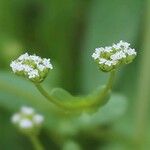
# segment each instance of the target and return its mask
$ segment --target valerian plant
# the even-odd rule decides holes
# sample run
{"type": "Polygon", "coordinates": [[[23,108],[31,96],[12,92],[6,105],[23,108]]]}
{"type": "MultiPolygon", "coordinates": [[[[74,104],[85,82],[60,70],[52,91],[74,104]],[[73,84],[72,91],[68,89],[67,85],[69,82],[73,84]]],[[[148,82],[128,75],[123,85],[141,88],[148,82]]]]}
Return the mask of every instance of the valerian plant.
{"type": "MultiPolygon", "coordinates": [[[[50,59],[42,58],[38,56],[34,55],[30,55],[26,53],[22,55],[18,58],[16,60],[12,61],[10,65],[13,71],[16,75],[22,76],[31,81],[42,95],[50,102],[57,106],[59,108],[68,113],[81,113],[87,111],[87,112],[91,111],[95,111],[107,103],[111,95],[110,95],[115,77],[116,71],[122,66],[130,63],[133,61],[137,54],[135,50],[131,48],[129,43],[121,41],[120,42],[111,46],[96,48],[94,54],[93,52],[92,57],[100,70],[106,73],[110,74],[108,81],[105,86],[102,86],[94,91],[94,92],[86,96],[74,96],[65,90],[60,88],[55,88],[48,92],[43,88],[42,83],[47,76],[49,71],[52,71],[53,67],[53,66],[50,61],[50,59]]],[[[13,123],[17,125],[20,129],[26,132],[28,128],[33,130],[34,131],[37,127],[35,127],[35,123],[33,123],[34,114],[32,113],[31,112],[31,117],[21,112],[21,114],[16,114],[12,119],[13,123]],[[25,119],[21,120],[18,121],[18,118],[23,117],[23,119],[25,115],[25,119]]],[[[28,113],[32,110],[26,109],[28,113]]],[[[39,116],[40,119],[43,121],[42,117],[39,116]]],[[[35,131],[33,135],[36,135],[35,131]]]]}

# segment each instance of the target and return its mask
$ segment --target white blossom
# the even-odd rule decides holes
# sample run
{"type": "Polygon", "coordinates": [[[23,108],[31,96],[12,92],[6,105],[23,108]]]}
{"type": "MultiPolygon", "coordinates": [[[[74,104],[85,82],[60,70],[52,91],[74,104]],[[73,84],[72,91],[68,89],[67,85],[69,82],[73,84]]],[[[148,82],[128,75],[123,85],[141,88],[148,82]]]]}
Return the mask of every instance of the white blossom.
{"type": "Polygon", "coordinates": [[[51,69],[53,69],[53,67],[51,63],[50,64],[50,59],[48,59],[44,58],[43,61],[43,65],[48,68],[51,69]]]}
{"type": "Polygon", "coordinates": [[[116,61],[122,59],[122,58],[126,58],[126,56],[124,52],[123,51],[119,51],[109,57],[111,58],[111,59],[116,61]]]}
{"type": "Polygon", "coordinates": [[[121,40],[118,44],[120,47],[129,48],[130,44],[121,40]]]}
{"type": "Polygon", "coordinates": [[[33,124],[31,120],[27,119],[22,119],[19,123],[20,128],[23,129],[29,129],[33,127],[33,124]]]}
{"type": "Polygon", "coordinates": [[[35,116],[34,114],[33,121],[34,123],[38,125],[42,124],[44,120],[44,117],[42,115],[36,114],[35,116]]]}
{"type": "Polygon", "coordinates": [[[17,59],[21,61],[28,59],[27,58],[29,57],[28,53],[26,53],[22,55],[17,59]]]}
{"type": "Polygon", "coordinates": [[[104,52],[109,52],[113,51],[111,46],[106,46],[104,50],[104,52]]]}
{"type": "Polygon", "coordinates": [[[99,60],[99,64],[104,64],[107,60],[108,59],[100,58],[99,60]]]}
{"type": "Polygon", "coordinates": [[[117,50],[121,48],[119,44],[113,44],[113,46],[112,47],[117,50]]]}
{"type": "Polygon", "coordinates": [[[41,57],[34,55],[30,55],[27,53],[26,53],[22,55],[17,59],[11,62],[10,66],[12,69],[12,71],[18,75],[21,75],[28,78],[29,79],[34,82],[39,82],[43,81],[43,79],[47,76],[48,70],[53,69],[53,67],[50,61],[50,59],[43,58],[43,60],[41,57]]]}
{"type": "Polygon", "coordinates": [[[33,69],[35,70],[31,70],[29,73],[28,71],[28,75],[29,79],[30,79],[34,78],[39,77],[39,73],[37,69],[33,69]]]}
{"type": "Polygon", "coordinates": [[[19,113],[15,113],[12,117],[11,120],[13,124],[14,122],[14,124],[19,122],[21,118],[21,115],[19,113]]]}
{"type": "Polygon", "coordinates": [[[22,107],[21,108],[21,113],[22,113],[26,115],[30,115],[34,114],[34,109],[30,107],[24,106],[22,107]]]}
{"type": "Polygon", "coordinates": [[[19,72],[24,70],[24,68],[22,67],[24,67],[20,62],[16,63],[17,62],[13,61],[12,62],[10,65],[14,73],[16,73],[18,70],[19,72]]]}
{"type": "Polygon", "coordinates": [[[36,113],[36,112],[33,108],[25,106],[23,106],[22,108],[21,106],[20,112],[14,114],[11,118],[11,122],[15,125],[22,131],[24,132],[25,131],[26,133],[29,128],[29,131],[37,131],[37,129],[39,129],[43,123],[44,121],[44,117],[40,114],[36,113]]]}
{"type": "Polygon", "coordinates": [[[105,65],[110,66],[112,66],[113,62],[114,61],[107,60],[105,63],[105,65]]]}
{"type": "Polygon", "coordinates": [[[92,56],[95,60],[99,58],[101,50],[100,48],[96,48],[94,54],[93,52],[92,56]]]}
{"type": "Polygon", "coordinates": [[[123,51],[126,51],[124,52],[131,56],[132,55],[136,55],[137,53],[136,54],[135,49],[131,49],[131,48],[123,51]]]}
{"type": "Polygon", "coordinates": [[[136,53],[134,48],[133,50],[130,46],[130,44],[121,40],[119,43],[115,44],[114,44],[111,46],[107,46],[103,48],[104,47],[96,48],[94,54],[93,52],[92,56],[97,63],[98,61],[98,63],[100,67],[103,71],[111,71],[112,69],[116,69],[116,67],[120,66],[118,65],[126,64],[132,62],[132,61],[135,57],[137,53],[136,53]],[[132,57],[129,57],[130,56],[132,57]]]}

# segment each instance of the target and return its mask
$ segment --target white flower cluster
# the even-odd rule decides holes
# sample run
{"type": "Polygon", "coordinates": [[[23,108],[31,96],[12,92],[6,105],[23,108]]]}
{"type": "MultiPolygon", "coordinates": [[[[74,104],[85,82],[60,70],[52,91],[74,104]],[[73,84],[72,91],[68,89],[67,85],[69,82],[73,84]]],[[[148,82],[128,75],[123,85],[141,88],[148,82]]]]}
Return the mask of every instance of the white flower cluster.
{"type": "Polygon", "coordinates": [[[123,64],[126,64],[131,63],[137,54],[135,51],[135,49],[130,48],[130,44],[126,42],[120,41],[119,43],[115,44],[111,45],[113,46],[106,47],[96,48],[94,53],[92,55],[93,59],[97,61],[99,65],[102,70],[107,72],[117,68],[118,67],[123,64]]]}
{"type": "Polygon", "coordinates": [[[34,55],[30,55],[27,53],[26,53],[22,55],[17,59],[13,61],[12,61],[10,65],[14,73],[16,73],[16,74],[24,76],[31,80],[35,82],[39,82],[43,81],[43,80],[47,75],[48,71],[53,68],[52,64],[50,63],[50,59],[43,58],[43,60],[41,57],[34,55]]]}
{"type": "Polygon", "coordinates": [[[41,115],[36,113],[34,109],[30,107],[23,106],[20,111],[20,112],[14,114],[11,119],[12,123],[18,127],[21,131],[25,132],[29,131],[30,132],[32,131],[33,132],[38,130],[41,126],[44,120],[44,117],[41,115]]]}

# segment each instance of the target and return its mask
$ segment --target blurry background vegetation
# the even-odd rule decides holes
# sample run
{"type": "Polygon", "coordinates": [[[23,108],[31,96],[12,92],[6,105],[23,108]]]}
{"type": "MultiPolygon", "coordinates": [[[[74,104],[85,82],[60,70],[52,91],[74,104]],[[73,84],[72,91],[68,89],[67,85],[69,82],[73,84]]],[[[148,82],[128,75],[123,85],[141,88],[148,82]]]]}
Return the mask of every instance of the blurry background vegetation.
{"type": "Polygon", "coordinates": [[[46,122],[41,134],[40,138],[47,149],[51,149],[78,150],[82,148],[88,150],[106,150],[139,149],[146,150],[150,148],[149,123],[148,109],[149,105],[150,73],[150,64],[149,60],[150,52],[150,0],[103,0],[38,0],[1,0],[0,3],[0,92],[0,149],[7,150],[18,150],[33,149],[27,138],[18,133],[15,128],[11,125],[10,120],[11,114],[19,109],[23,105],[27,105],[32,106],[45,115],[46,122]],[[35,53],[43,57],[50,57],[54,65],[54,69],[44,83],[48,87],[55,87],[60,86],[66,89],[73,94],[86,94],[92,91],[99,85],[105,83],[108,76],[104,73],[100,73],[91,59],[91,55],[95,47],[109,45],[120,40],[124,40],[130,43],[138,52],[138,56],[135,61],[131,64],[118,71],[114,88],[114,92],[125,95],[127,98],[128,106],[126,111],[123,116],[122,113],[126,104],[120,104],[112,105],[108,113],[104,111],[95,117],[95,121],[91,121],[88,114],[84,114],[74,119],[58,111],[51,111],[54,109],[36,90],[31,83],[13,75],[10,71],[9,63],[24,52],[35,53]]]}

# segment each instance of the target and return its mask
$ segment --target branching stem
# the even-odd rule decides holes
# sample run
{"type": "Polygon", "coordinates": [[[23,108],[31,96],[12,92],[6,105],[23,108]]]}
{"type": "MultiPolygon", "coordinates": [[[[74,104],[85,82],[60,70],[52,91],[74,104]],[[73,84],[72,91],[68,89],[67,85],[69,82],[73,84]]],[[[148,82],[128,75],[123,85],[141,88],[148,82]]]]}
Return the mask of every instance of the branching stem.
{"type": "Polygon", "coordinates": [[[56,99],[48,93],[46,91],[41,85],[42,84],[35,84],[36,87],[43,96],[52,103],[59,107],[60,108],[61,108],[68,111],[69,109],[69,111],[76,110],[80,110],[89,109],[96,105],[99,105],[103,103],[103,100],[111,90],[112,88],[113,83],[115,76],[115,71],[112,71],[110,74],[110,76],[108,80],[107,84],[103,90],[97,93],[98,94],[94,97],[92,97],[86,96],[88,97],[78,98],[81,100],[77,100],[77,98],[71,102],[67,103],[65,100],[62,102],[56,99]]]}

